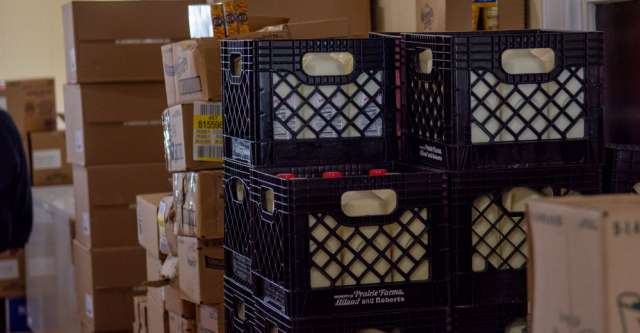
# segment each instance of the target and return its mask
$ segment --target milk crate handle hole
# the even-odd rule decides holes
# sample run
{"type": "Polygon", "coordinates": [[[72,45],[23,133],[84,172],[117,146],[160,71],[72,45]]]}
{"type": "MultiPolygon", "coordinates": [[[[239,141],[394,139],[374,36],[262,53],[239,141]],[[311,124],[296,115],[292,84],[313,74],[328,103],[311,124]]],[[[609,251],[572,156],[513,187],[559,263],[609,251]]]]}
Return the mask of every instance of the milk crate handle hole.
{"type": "Polygon", "coordinates": [[[302,69],[305,74],[309,76],[348,76],[353,72],[355,64],[353,55],[348,52],[333,52],[323,53],[312,52],[304,54],[302,58],[302,69]]]}
{"type": "Polygon", "coordinates": [[[530,48],[526,49],[507,49],[502,52],[501,57],[501,66],[505,72],[511,75],[544,74],[547,74],[553,71],[556,66],[556,55],[554,50],[549,48],[530,48]]]}
{"type": "Polygon", "coordinates": [[[349,191],[342,194],[341,199],[341,208],[344,214],[348,217],[359,217],[386,216],[391,214],[396,210],[398,201],[397,194],[394,190],[386,189],[380,190],[356,191],[349,191]]]}
{"type": "Polygon", "coordinates": [[[416,63],[418,64],[417,68],[418,72],[425,74],[431,74],[431,73],[433,69],[433,53],[431,49],[425,49],[416,54],[417,58],[416,63]]]}
{"type": "Polygon", "coordinates": [[[237,178],[233,178],[230,183],[231,183],[231,188],[232,198],[235,204],[243,204],[245,201],[247,192],[246,187],[244,183],[241,179],[237,178]]]}
{"type": "Polygon", "coordinates": [[[230,56],[231,71],[231,75],[235,77],[239,77],[241,75],[242,71],[242,63],[243,65],[242,59],[242,55],[239,53],[231,53],[230,56]]]}

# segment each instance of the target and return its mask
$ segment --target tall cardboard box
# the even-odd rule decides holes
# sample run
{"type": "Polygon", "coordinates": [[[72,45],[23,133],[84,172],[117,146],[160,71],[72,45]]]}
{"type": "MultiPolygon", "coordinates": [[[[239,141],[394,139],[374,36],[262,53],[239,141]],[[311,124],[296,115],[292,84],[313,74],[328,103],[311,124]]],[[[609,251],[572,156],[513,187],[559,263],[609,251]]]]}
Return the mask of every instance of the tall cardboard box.
{"type": "Polygon", "coordinates": [[[91,167],[73,166],[74,194],[76,201],[76,211],[77,221],[76,225],[77,239],[84,245],[88,247],[106,247],[138,245],[136,215],[136,198],[139,193],[153,193],[171,190],[169,176],[163,163],[157,164],[139,164],[99,166],[91,167]]]}
{"type": "Polygon", "coordinates": [[[54,79],[34,79],[32,80],[6,81],[5,84],[4,98],[6,103],[6,111],[10,114],[20,133],[24,136],[31,132],[38,131],[54,131],[56,128],[56,109],[54,79]]]}
{"type": "Polygon", "coordinates": [[[209,304],[224,303],[223,286],[224,264],[224,250],[222,246],[222,240],[201,240],[191,237],[178,236],[178,255],[179,283],[180,291],[185,299],[193,303],[200,304],[204,303],[209,304]]]}
{"type": "Polygon", "coordinates": [[[637,264],[640,251],[640,196],[634,195],[579,197],[530,202],[528,210],[530,225],[530,244],[533,261],[528,263],[533,294],[533,332],[640,332],[640,268],[637,264]]]}
{"type": "Polygon", "coordinates": [[[149,333],[169,333],[169,315],[165,308],[163,288],[148,288],[147,293],[148,324],[149,333]]]}
{"type": "Polygon", "coordinates": [[[152,81],[161,82],[163,77],[160,45],[189,38],[187,1],[75,1],[64,5],[63,10],[67,82],[72,83],[127,82],[152,81]]]}
{"type": "MultiPolygon", "coordinates": [[[[473,26],[474,21],[472,6],[474,0],[376,0],[375,15],[377,31],[386,32],[426,32],[449,31],[470,31],[475,30],[473,26]]],[[[499,0],[498,4],[498,22],[499,30],[516,30],[525,28],[525,0],[499,0]]]]}
{"type": "Polygon", "coordinates": [[[74,240],[74,247],[73,251],[77,285],[84,285],[86,289],[97,290],[121,288],[129,288],[141,285],[146,279],[146,257],[144,249],[140,247],[124,247],[97,249],[84,247],[80,242],[74,240]]]}
{"type": "Polygon", "coordinates": [[[85,290],[79,287],[76,291],[78,295],[78,306],[81,319],[83,332],[130,332],[132,324],[134,320],[133,302],[133,298],[141,293],[128,289],[85,290]]]}
{"type": "Polygon", "coordinates": [[[24,250],[20,250],[15,253],[11,253],[8,251],[0,254],[0,299],[5,298],[10,298],[23,297],[25,294],[25,280],[26,276],[25,261],[25,255],[24,250]]]}
{"type": "Polygon", "coordinates": [[[165,97],[164,86],[160,83],[131,83],[127,84],[112,84],[68,85],[64,87],[68,161],[74,164],[92,166],[114,164],[163,162],[161,113],[165,106],[165,97]]]}
{"type": "Polygon", "coordinates": [[[65,135],[64,131],[53,131],[51,132],[33,132],[29,134],[29,139],[32,176],[32,182],[33,186],[40,186],[63,185],[72,183],[72,171],[71,166],[67,161],[65,135]]]}

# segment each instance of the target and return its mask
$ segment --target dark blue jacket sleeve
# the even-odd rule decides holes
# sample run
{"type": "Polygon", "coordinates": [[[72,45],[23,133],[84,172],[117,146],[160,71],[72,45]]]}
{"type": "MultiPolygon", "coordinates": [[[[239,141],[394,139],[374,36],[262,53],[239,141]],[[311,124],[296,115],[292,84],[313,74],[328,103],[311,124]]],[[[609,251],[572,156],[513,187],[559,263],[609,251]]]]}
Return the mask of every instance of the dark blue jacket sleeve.
{"type": "Polygon", "coordinates": [[[31,233],[33,216],[29,170],[20,135],[9,115],[0,109],[0,252],[9,249],[15,249],[24,247],[31,233]]]}

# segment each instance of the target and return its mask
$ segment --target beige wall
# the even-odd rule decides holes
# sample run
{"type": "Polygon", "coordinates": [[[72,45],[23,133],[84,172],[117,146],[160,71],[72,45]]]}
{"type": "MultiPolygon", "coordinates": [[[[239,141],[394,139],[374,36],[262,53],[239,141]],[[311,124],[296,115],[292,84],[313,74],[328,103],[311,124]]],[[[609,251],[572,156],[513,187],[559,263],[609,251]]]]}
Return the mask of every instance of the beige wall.
{"type": "Polygon", "coordinates": [[[56,81],[57,105],[58,112],[63,110],[62,89],[62,84],[66,81],[64,57],[62,18],[62,11],[61,6],[70,0],[0,0],[0,79],[10,80],[15,79],[46,77],[54,77],[56,81]]]}

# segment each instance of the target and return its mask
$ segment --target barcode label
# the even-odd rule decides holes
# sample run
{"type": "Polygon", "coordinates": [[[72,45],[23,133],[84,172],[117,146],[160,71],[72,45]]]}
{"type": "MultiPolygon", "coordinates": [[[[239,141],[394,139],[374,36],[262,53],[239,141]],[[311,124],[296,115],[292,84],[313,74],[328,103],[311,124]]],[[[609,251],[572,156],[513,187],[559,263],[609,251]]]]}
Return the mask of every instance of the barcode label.
{"type": "Polygon", "coordinates": [[[222,107],[221,103],[194,103],[193,128],[193,159],[197,161],[222,162],[223,158],[222,114],[222,107]]]}

